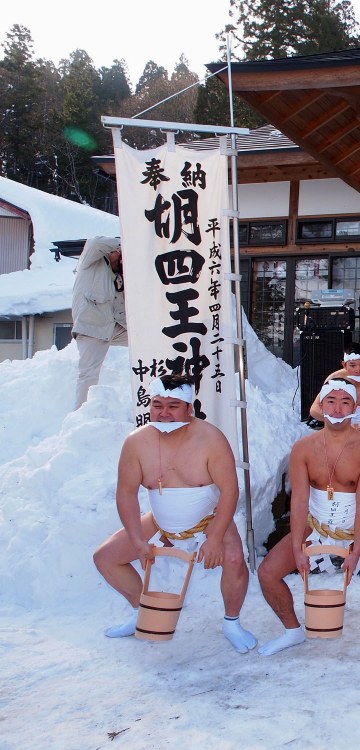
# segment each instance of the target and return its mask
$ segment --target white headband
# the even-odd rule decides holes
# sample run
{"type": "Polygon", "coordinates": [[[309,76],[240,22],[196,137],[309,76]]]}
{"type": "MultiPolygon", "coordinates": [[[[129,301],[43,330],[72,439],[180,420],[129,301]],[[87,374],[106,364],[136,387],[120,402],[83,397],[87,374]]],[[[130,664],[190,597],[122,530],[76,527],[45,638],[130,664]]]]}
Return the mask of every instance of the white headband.
{"type": "Polygon", "coordinates": [[[191,384],[183,384],[171,390],[165,388],[160,378],[155,378],[150,384],[149,391],[151,398],[158,396],[168,398],[172,398],[187,402],[188,403],[192,403],[193,399],[193,390],[191,384]]]}
{"type": "Polygon", "coordinates": [[[328,394],[334,390],[342,390],[347,392],[353,399],[356,405],[357,398],[356,387],[349,382],[342,380],[330,380],[321,387],[319,398],[321,403],[328,394]]]}
{"type": "Polygon", "coordinates": [[[353,360],[357,360],[360,359],[360,354],[354,353],[356,352],[351,352],[350,354],[344,353],[344,360],[345,362],[353,360]]]}

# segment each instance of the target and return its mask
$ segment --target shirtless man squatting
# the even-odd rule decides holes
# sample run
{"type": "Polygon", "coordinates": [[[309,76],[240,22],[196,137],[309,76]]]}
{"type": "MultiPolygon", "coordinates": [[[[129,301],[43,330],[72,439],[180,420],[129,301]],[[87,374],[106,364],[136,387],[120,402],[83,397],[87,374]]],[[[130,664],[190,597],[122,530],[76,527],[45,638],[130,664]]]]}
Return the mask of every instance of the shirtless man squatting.
{"type": "Polygon", "coordinates": [[[339,529],[348,531],[348,536],[354,540],[352,550],[342,566],[349,583],[358,563],[360,551],[360,433],[351,426],[351,418],[356,409],[356,387],[345,380],[337,379],[323,385],[319,397],[324,428],[298,440],[293,447],[290,458],[291,505],[290,520],[290,532],[270,551],[261,564],[258,572],[260,584],[265,598],[285,627],[285,634],[266,643],[259,648],[259,653],[268,656],[305,641],[306,637],[295,613],[293,599],[284,578],[297,568],[303,578],[305,570],[310,570],[310,559],[302,550],[303,543],[308,539],[315,543],[347,545],[351,543],[340,541],[339,529]]]}
{"type": "Polygon", "coordinates": [[[135,633],[142,581],[132,562],[138,559],[145,570],[146,560],[153,560],[152,546],[148,543],[158,531],[176,545],[181,533],[192,529],[209,516],[202,535],[194,534],[199,540],[198,562],[203,561],[205,570],[222,566],[221,589],[225,610],[223,633],[238,652],[245,653],[256,647],[257,639],[240,625],[239,614],[247,591],[249,574],[244,558],[241,539],[233,518],[238,501],[239,491],[234,456],[225,435],[216,426],[192,416],[193,388],[191,379],[184,376],[166,375],[150,383],[150,423],[132,432],[124,442],[118,465],[117,506],[123,527],[102,544],[94,554],[95,565],[107,582],[127,599],[133,609],[131,619],[124,624],[106,629],[105,634],[109,637],[131,636],[135,633]],[[141,516],[138,495],[140,485],[147,488],[151,511],[141,516]]]}

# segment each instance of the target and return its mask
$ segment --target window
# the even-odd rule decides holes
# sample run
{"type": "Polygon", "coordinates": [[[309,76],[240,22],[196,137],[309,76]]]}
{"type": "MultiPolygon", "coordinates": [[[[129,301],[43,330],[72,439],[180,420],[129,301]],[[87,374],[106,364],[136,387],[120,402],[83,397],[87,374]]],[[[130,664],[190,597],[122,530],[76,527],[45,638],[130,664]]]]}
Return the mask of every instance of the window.
{"type": "Polygon", "coordinates": [[[316,220],[298,221],[297,228],[297,241],[312,242],[327,240],[331,241],[333,238],[333,219],[328,220],[316,220]]]}
{"type": "Polygon", "coordinates": [[[301,243],[332,242],[360,241],[360,217],[344,217],[337,219],[335,218],[298,220],[296,242],[301,243]]]}
{"type": "Polygon", "coordinates": [[[256,246],[267,245],[286,245],[287,224],[286,220],[271,220],[267,221],[257,221],[239,222],[239,239],[240,245],[256,246]]]}
{"type": "Polygon", "coordinates": [[[0,341],[18,341],[22,339],[22,325],[21,321],[17,320],[8,320],[0,319],[0,341]]]}
{"type": "Polygon", "coordinates": [[[336,239],[342,240],[343,238],[347,239],[360,238],[360,219],[340,219],[336,221],[336,239]]]}
{"type": "Polygon", "coordinates": [[[58,350],[65,348],[70,342],[72,338],[71,334],[72,326],[71,324],[58,324],[60,325],[55,325],[54,330],[54,343],[58,350]]]}

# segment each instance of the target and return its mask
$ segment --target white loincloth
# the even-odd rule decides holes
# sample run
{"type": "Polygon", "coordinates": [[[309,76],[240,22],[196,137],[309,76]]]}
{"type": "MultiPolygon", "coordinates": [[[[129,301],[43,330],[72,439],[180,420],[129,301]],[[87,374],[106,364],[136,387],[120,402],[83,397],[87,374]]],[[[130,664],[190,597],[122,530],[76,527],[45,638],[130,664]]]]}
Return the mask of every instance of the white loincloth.
{"type": "Polygon", "coordinates": [[[162,529],[169,532],[178,534],[194,527],[205,517],[213,512],[217,504],[220,493],[219,488],[214,484],[199,487],[171,488],[162,488],[162,494],[156,489],[149,489],[148,492],[150,507],[157,524],[162,529]]]}
{"type": "MultiPolygon", "coordinates": [[[[352,493],[334,492],[332,501],[328,499],[327,491],[316,489],[310,486],[309,509],[310,513],[316,518],[319,523],[328,525],[331,530],[335,532],[336,528],[346,530],[353,527],[355,518],[356,508],[356,494],[352,493]]],[[[313,529],[306,541],[310,541],[314,544],[321,544],[338,546],[341,548],[346,548],[352,543],[351,540],[344,540],[321,536],[317,530],[313,529]]],[[[328,555],[324,555],[324,562],[319,565],[321,570],[325,569],[330,571],[333,567],[331,559],[328,555]]],[[[311,570],[318,566],[314,555],[310,560],[311,570]]]]}

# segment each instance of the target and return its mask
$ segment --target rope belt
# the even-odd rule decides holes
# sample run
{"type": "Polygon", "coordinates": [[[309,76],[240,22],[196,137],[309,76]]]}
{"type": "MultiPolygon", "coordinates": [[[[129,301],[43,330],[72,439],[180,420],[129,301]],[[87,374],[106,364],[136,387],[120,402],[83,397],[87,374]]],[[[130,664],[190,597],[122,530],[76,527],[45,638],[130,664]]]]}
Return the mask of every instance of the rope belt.
{"type": "Polygon", "coordinates": [[[354,528],[345,529],[335,528],[335,531],[331,530],[328,524],[321,523],[309,512],[307,520],[310,527],[318,532],[321,536],[325,537],[329,537],[333,539],[344,540],[354,540],[354,528]]]}
{"type": "Polygon", "coordinates": [[[210,521],[215,517],[216,507],[213,513],[208,515],[199,521],[199,523],[190,529],[179,533],[168,532],[160,528],[155,519],[153,515],[152,517],[155,525],[157,529],[162,535],[168,539],[179,540],[185,540],[194,537],[197,533],[205,531],[210,521]]]}

